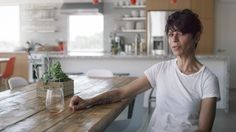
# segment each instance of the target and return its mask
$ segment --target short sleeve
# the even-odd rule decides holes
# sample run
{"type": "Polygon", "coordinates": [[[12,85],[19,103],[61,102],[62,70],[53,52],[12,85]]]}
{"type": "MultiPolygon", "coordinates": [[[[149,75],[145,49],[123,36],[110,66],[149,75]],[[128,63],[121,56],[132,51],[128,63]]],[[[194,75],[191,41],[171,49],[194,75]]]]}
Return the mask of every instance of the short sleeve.
{"type": "Polygon", "coordinates": [[[156,63],[158,64],[155,64],[146,70],[145,69],[144,73],[148,80],[151,85],[152,88],[155,88],[156,86],[156,82],[159,69],[160,70],[159,66],[160,68],[160,63],[156,63]]]}
{"type": "Polygon", "coordinates": [[[217,101],[221,100],[220,99],[220,95],[219,82],[216,76],[214,75],[211,76],[207,78],[203,87],[203,94],[202,99],[212,97],[217,97],[217,101]]]}

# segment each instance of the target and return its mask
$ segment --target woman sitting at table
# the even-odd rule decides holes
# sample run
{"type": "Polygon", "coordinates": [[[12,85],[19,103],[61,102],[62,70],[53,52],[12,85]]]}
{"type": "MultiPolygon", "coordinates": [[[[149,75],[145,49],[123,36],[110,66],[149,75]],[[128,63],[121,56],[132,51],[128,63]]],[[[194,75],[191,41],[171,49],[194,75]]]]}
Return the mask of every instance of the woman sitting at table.
{"type": "Polygon", "coordinates": [[[148,132],[197,132],[207,132],[211,131],[215,117],[216,103],[220,98],[218,79],[209,69],[197,60],[195,53],[202,30],[202,26],[197,14],[194,13],[190,10],[186,9],[181,11],[178,11],[169,16],[167,22],[165,29],[166,33],[168,36],[169,45],[176,58],[171,60],[166,61],[155,64],[144,72],[144,76],[140,77],[129,84],[120,88],[109,91],[90,99],[85,100],[75,95],[71,100],[70,105],[71,110],[77,110],[86,108],[88,106],[115,102],[128,97],[136,95],[147,90],[151,87],[156,89],[156,107],[153,114],[148,128],[148,132]]]}

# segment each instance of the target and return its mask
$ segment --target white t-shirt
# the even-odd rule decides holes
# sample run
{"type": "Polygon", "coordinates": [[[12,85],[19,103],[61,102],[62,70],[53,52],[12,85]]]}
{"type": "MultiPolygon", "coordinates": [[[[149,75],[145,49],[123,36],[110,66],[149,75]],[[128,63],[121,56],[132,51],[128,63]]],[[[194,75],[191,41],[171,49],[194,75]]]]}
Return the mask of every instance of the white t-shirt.
{"type": "Polygon", "coordinates": [[[201,102],[204,98],[213,97],[217,97],[220,101],[219,83],[217,78],[208,68],[204,66],[197,72],[193,74],[188,75],[181,73],[176,63],[176,59],[166,61],[155,64],[144,72],[150,83],[152,88],[156,88],[156,107],[154,111],[148,127],[148,132],[195,132],[198,127],[199,115],[201,102]]]}

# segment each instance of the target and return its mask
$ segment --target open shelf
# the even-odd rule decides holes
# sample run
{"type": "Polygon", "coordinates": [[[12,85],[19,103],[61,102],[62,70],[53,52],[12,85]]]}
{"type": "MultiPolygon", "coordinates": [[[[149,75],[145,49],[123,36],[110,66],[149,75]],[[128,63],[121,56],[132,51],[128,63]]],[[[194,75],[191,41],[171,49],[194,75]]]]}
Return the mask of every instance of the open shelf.
{"type": "Polygon", "coordinates": [[[135,20],[133,21],[142,20],[146,20],[146,17],[125,17],[127,18],[123,17],[125,18],[121,18],[121,20],[131,20],[129,21],[135,20]]]}
{"type": "Polygon", "coordinates": [[[146,5],[131,5],[127,6],[129,5],[125,5],[123,6],[115,6],[115,8],[129,8],[133,9],[131,8],[135,9],[136,7],[136,9],[141,8],[146,8],[146,5]]]}
{"type": "Polygon", "coordinates": [[[27,18],[23,20],[26,21],[31,21],[29,22],[33,21],[37,21],[46,22],[50,22],[57,21],[57,19],[55,18],[38,18],[32,19],[28,18],[30,19],[27,18]]]}
{"type": "Polygon", "coordinates": [[[122,32],[131,33],[141,33],[144,32],[142,33],[146,32],[146,29],[135,29],[131,30],[127,29],[123,29],[122,32]]]}
{"type": "Polygon", "coordinates": [[[42,33],[53,33],[58,31],[56,30],[25,30],[25,32],[31,33],[35,32],[42,33]]]}

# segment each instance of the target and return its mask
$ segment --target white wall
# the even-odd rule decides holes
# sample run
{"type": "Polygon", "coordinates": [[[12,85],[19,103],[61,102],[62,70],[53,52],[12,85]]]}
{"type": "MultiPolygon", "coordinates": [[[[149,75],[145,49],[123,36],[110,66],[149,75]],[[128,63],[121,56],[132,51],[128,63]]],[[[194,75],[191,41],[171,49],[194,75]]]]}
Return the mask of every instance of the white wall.
{"type": "Polygon", "coordinates": [[[230,88],[236,88],[236,69],[233,67],[236,67],[236,58],[235,54],[236,44],[236,24],[236,0],[216,0],[215,17],[215,52],[216,54],[220,54],[229,55],[230,57],[230,82],[230,88]]]}

